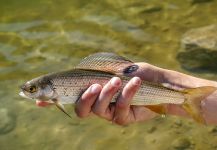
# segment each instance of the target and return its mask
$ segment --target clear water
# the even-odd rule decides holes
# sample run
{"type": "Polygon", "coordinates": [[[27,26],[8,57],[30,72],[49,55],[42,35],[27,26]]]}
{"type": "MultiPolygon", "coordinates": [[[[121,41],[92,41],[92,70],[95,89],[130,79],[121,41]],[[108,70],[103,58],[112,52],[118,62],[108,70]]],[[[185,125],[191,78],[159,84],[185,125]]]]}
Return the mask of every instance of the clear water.
{"type": "Polygon", "coordinates": [[[217,23],[217,1],[213,1],[205,3],[192,4],[190,0],[179,0],[175,1],[169,0],[162,1],[158,0],[136,0],[127,2],[124,0],[85,0],[79,1],[73,0],[69,1],[55,0],[39,0],[35,1],[25,0],[0,0],[0,97],[0,150],[27,149],[36,150],[40,149],[53,150],[111,150],[140,150],[147,149],[152,150],[159,149],[163,150],[172,149],[217,149],[217,129],[213,126],[203,126],[186,119],[168,116],[164,118],[160,117],[147,122],[132,125],[125,127],[118,126],[95,117],[84,119],[78,119],[73,112],[73,107],[67,106],[73,116],[72,121],[54,107],[44,108],[37,108],[33,102],[26,100],[18,96],[19,89],[19,85],[27,80],[49,72],[70,69],[83,57],[94,52],[105,51],[114,52],[131,58],[136,61],[144,61],[158,66],[183,72],[197,76],[213,80],[217,80],[217,75],[209,73],[195,74],[183,70],[176,59],[176,55],[180,49],[180,40],[183,33],[192,28],[213,24],[217,23]]]}

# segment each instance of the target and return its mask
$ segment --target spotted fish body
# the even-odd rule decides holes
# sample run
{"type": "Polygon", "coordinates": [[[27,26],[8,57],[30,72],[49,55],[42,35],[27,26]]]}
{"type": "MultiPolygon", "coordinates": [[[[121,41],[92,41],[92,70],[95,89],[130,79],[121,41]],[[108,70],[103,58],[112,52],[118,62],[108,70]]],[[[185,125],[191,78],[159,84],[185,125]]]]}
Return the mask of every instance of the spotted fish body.
{"type": "MultiPolygon", "coordinates": [[[[30,80],[21,87],[22,91],[21,91],[20,95],[24,97],[43,101],[55,103],[57,107],[69,116],[63,108],[63,104],[71,104],[76,102],[80,97],[83,92],[91,85],[96,83],[103,86],[113,77],[117,76],[121,78],[122,82],[122,86],[118,92],[116,93],[111,102],[115,102],[120,94],[123,88],[131,78],[126,76],[129,73],[136,71],[139,67],[133,63],[133,62],[123,57],[110,53],[97,53],[83,59],[74,69],[67,71],[59,72],[46,75],[30,80]]],[[[155,112],[160,113],[165,113],[165,111],[158,111],[163,109],[165,104],[174,104],[181,105],[192,117],[194,119],[199,122],[204,123],[201,110],[200,103],[206,97],[215,91],[217,87],[201,87],[193,89],[187,89],[179,91],[165,87],[160,84],[146,81],[142,81],[141,85],[139,89],[133,98],[131,105],[142,105],[150,109],[155,112]]]]}
{"type": "MultiPolygon", "coordinates": [[[[66,104],[73,103],[77,100],[78,100],[81,94],[91,85],[97,83],[103,86],[113,77],[118,75],[115,75],[99,71],[82,70],[78,69],[76,69],[69,71],[55,74],[44,77],[44,80],[50,81],[47,83],[50,83],[55,92],[58,96],[60,100],[61,103],[66,104]]],[[[143,81],[139,89],[133,99],[132,102],[133,105],[156,105],[165,103],[176,104],[180,104],[184,102],[184,95],[178,91],[172,90],[169,89],[159,85],[144,81],[143,81]]],[[[124,77],[120,76],[120,79],[121,77],[123,83],[122,87],[117,94],[113,98],[112,102],[115,102],[117,97],[122,89],[130,79],[129,77],[124,77]]]]}

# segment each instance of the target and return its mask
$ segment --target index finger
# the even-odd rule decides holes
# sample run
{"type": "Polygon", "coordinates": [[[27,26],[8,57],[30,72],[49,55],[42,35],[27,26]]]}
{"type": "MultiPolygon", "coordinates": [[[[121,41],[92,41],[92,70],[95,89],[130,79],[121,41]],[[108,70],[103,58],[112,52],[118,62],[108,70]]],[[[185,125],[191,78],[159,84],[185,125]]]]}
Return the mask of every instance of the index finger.
{"type": "Polygon", "coordinates": [[[90,114],[91,110],[91,109],[97,98],[100,93],[100,92],[102,88],[102,86],[98,84],[94,84],[92,85],[83,93],[81,97],[78,101],[75,107],[75,111],[77,115],[77,116],[82,117],[80,118],[86,117],[90,114]]]}

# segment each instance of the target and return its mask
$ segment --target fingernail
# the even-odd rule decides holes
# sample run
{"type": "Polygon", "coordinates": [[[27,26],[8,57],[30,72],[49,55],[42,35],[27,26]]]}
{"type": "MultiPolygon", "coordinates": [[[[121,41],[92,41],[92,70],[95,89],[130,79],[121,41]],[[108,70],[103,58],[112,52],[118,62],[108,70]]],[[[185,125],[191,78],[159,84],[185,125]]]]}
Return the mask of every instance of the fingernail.
{"type": "Polygon", "coordinates": [[[119,87],[121,84],[121,82],[119,78],[117,77],[115,77],[111,79],[111,85],[115,87],[119,87]]]}
{"type": "Polygon", "coordinates": [[[90,87],[90,91],[93,95],[94,94],[98,93],[100,89],[99,88],[97,85],[93,85],[90,87]]]}
{"type": "Polygon", "coordinates": [[[132,83],[135,85],[140,85],[141,83],[141,79],[138,77],[134,77],[132,83]]]}

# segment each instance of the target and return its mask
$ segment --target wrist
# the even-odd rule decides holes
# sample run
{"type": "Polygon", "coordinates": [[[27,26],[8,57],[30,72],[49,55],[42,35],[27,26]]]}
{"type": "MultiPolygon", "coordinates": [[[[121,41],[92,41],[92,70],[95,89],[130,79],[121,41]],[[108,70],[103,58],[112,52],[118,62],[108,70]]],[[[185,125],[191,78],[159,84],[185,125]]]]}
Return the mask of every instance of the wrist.
{"type": "Polygon", "coordinates": [[[164,81],[164,75],[163,75],[165,71],[165,69],[160,68],[156,66],[146,63],[142,62],[138,62],[140,63],[134,63],[139,66],[139,68],[136,72],[131,74],[133,76],[137,76],[141,78],[143,80],[159,83],[163,83],[164,81]]]}
{"type": "Polygon", "coordinates": [[[217,111],[217,91],[215,92],[209,96],[203,101],[202,102],[201,104],[205,119],[208,124],[213,124],[217,125],[217,117],[216,119],[217,111]]]}
{"type": "Polygon", "coordinates": [[[199,78],[182,73],[170,70],[164,69],[163,77],[165,82],[170,83],[177,86],[184,88],[192,88],[204,86],[212,86],[217,87],[217,82],[204,79],[199,78]]]}

